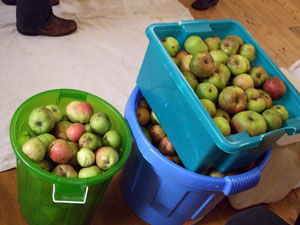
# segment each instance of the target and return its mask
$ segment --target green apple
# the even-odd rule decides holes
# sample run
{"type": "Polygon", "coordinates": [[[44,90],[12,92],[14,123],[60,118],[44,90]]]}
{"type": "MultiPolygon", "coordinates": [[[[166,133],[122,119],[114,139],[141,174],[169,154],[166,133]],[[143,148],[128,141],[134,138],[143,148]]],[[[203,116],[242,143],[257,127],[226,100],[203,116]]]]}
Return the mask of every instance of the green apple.
{"type": "Polygon", "coordinates": [[[202,53],[197,53],[194,55],[193,56],[191,61],[190,62],[190,72],[191,72],[196,76],[200,78],[204,78],[208,77],[214,72],[215,68],[215,64],[213,59],[211,55],[207,52],[200,52],[202,53]]]}
{"type": "Polygon", "coordinates": [[[87,148],[80,148],[80,149],[77,153],[77,160],[78,164],[82,167],[88,167],[94,164],[95,160],[95,155],[93,151],[91,149],[87,148]]]}
{"type": "Polygon", "coordinates": [[[70,157],[69,163],[71,166],[76,167],[78,166],[77,158],[77,154],[80,148],[78,144],[79,143],[68,141],[70,142],[68,142],[72,150],[72,154],[73,152],[71,159],[70,157]]]}
{"type": "Polygon", "coordinates": [[[63,120],[55,124],[54,131],[54,135],[57,139],[61,139],[68,140],[66,133],[67,128],[72,125],[72,123],[68,121],[63,120]]]}
{"type": "Polygon", "coordinates": [[[74,100],[69,103],[68,104],[66,107],[66,113],[69,120],[75,123],[81,123],[86,124],[84,123],[89,123],[89,121],[94,112],[93,108],[91,104],[87,102],[77,101],[74,100]]]}
{"type": "Polygon", "coordinates": [[[101,169],[106,171],[113,167],[119,160],[119,155],[117,151],[113,148],[109,146],[106,146],[99,148],[96,153],[96,165],[101,169]]]}
{"type": "Polygon", "coordinates": [[[209,51],[214,50],[218,50],[220,45],[220,43],[221,41],[219,37],[215,36],[210,36],[212,37],[208,37],[204,39],[204,41],[207,46],[209,51]]]}
{"type": "Polygon", "coordinates": [[[200,99],[200,100],[204,107],[211,117],[214,117],[216,112],[216,107],[215,105],[211,100],[207,99],[200,99]]]}
{"type": "Polygon", "coordinates": [[[194,76],[191,72],[187,71],[183,71],[182,73],[184,77],[187,81],[193,90],[195,90],[199,82],[198,81],[195,75],[194,76]]]}
{"type": "Polygon", "coordinates": [[[282,121],[283,122],[284,122],[289,119],[289,114],[287,109],[282,105],[275,105],[270,108],[273,109],[277,112],[278,112],[281,117],[282,121]]]}
{"type": "Polygon", "coordinates": [[[178,43],[177,39],[176,39],[173,37],[166,37],[161,40],[161,41],[163,45],[171,57],[175,56],[178,51],[179,47],[179,43],[178,43]]]}
{"type": "Polygon", "coordinates": [[[226,79],[226,85],[227,85],[229,81],[231,76],[231,72],[228,67],[224,64],[220,63],[215,63],[215,71],[213,72],[219,73],[223,73],[225,75],[226,79]]]}
{"type": "Polygon", "coordinates": [[[237,35],[229,35],[225,37],[228,38],[232,38],[237,40],[240,46],[242,46],[244,43],[243,39],[239,36],[237,35]]]}
{"type": "Polygon", "coordinates": [[[268,109],[272,107],[272,99],[270,94],[263,90],[259,89],[257,89],[261,94],[264,99],[266,103],[266,105],[265,109],[268,109]]]}
{"type": "Polygon", "coordinates": [[[221,117],[214,117],[213,119],[215,123],[221,132],[224,136],[228,136],[231,135],[231,128],[229,122],[225,118],[221,117]]]}
{"type": "Polygon", "coordinates": [[[94,151],[98,146],[99,143],[97,142],[99,141],[97,137],[94,133],[88,132],[87,132],[83,134],[79,139],[78,143],[81,148],[88,148],[94,151]]]}
{"type": "Polygon", "coordinates": [[[232,129],[238,133],[246,131],[251,137],[260,135],[266,132],[267,130],[267,125],[262,115],[258,113],[253,111],[247,110],[248,111],[243,111],[236,114],[232,117],[231,122],[232,129]]]}
{"type": "Polygon", "coordinates": [[[121,146],[122,142],[122,140],[120,134],[115,130],[111,130],[107,132],[106,132],[104,136],[103,137],[103,145],[112,147],[117,150],[119,150],[121,146]]]}
{"type": "Polygon", "coordinates": [[[225,111],[221,109],[216,109],[216,112],[215,117],[222,117],[225,118],[229,123],[231,120],[231,118],[229,114],[225,111]]]}
{"type": "Polygon", "coordinates": [[[78,174],[78,178],[86,178],[96,176],[102,173],[102,172],[99,167],[98,167],[94,165],[95,166],[92,166],[80,169],[80,170],[78,174]]]}
{"type": "Polygon", "coordinates": [[[35,164],[42,169],[47,171],[51,171],[52,167],[52,166],[49,161],[48,161],[44,159],[43,160],[35,164]]]}
{"type": "Polygon", "coordinates": [[[22,150],[27,157],[34,162],[38,162],[42,161],[46,153],[46,149],[47,149],[46,145],[37,137],[33,137],[26,141],[22,146],[22,150]]]}
{"type": "Polygon", "coordinates": [[[207,82],[211,83],[215,85],[219,91],[223,90],[226,87],[227,83],[227,78],[225,74],[223,73],[218,73],[214,72],[207,80],[207,82]]]}
{"type": "Polygon", "coordinates": [[[142,126],[141,128],[145,136],[146,136],[150,143],[152,143],[152,140],[149,132],[146,128],[142,126]]]}
{"type": "Polygon", "coordinates": [[[249,74],[243,74],[245,73],[237,75],[233,79],[233,86],[237,86],[241,88],[245,91],[250,88],[254,88],[254,82],[252,78],[249,74]]]}
{"type": "Polygon", "coordinates": [[[43,133],[45,134],[41,134],[37,136],[46,146],[48,148],[51,143],[55,140],[56,140],[55,136],[51,134],[47,133],[43,133]]]}
{"type": "Polygon", "coordinates": [[[251,44],[244,44],[240,47],[239,52],[239,54],[245,57],[249,60],[250,63],[254,61],[255,57],[255,47],[251,44]]]}
{"type": "Polygon", "coordinates": [[[208,99],[214,101],[217,99],[218,95],[218,90],[214,84],[207,82],[202,82],[197,86],[196,91],[195,91],[199,99],[208,99]]]}
{"type": "Polygon", "coordinates": [[[63,116],[62,112],[59,106],[58,105],[50,104],[52,105],[47,105],[46,108],[48,108],[52,113],[55,119],[55,123],[56,123],[62,120],[63,116]]]}
{"type": "Polygon", "coordinates": [[[246,90],[245,93],[247,97],[247,109],[250,110],[257,112],[261,112],[265,110],[266,104],[265,100],[261,94],[257,89],[253,88],[250,88],[246,90]]]}
{"type": "Polygon", "coordinates": [[[66,164],[60,164],[56,166],[52,171],[52,173],[57,175],[60,176],[71,178],[77,178],[78,176],[78,174],[76,170],[70,165],[66,164]]]}
{"type": "Polygon", "coordinates": [[[51,131],[54,128],[55,124],[55,119],[53,115],[49,109],[43,106],[41,107],[35,108],[30,114],[28,120],[29,127],[30,127],[32,131],[33,131],[37,134],[47,133],[51,131]]]}
{"type": "Polygon", "coordinates": [[[226,64],[228,57],[228,55],[224,52],[220,50],[212,50],[208,53],[210,53],[214,60],[214,62],[225,64],[226,64]]]}
{"type": "Polygon", "coordinates": [[[268,73],[265,70],[262,66],[255,66],[250,69],[249,74],[253,79],[254,81],[254,85],[255,87],[259,87],[263,85],[263,84],[269,77],[268,73]]]}
{"type": "Polygon", "coordinates": [[[186,39],[184,43],[184,47],[187,52],[192,55],[195,55],[196,53],[203,52],[208,52],[208,48],[204,41],[203,41],[201,37],[195,35],[191,35],[186,39]]]}
{"type": "Polygon", "coordinates": [[[156,124],[160,124],[160,123],[155,114],[153,110],[152,110],[150,114],[150,118],[151,122],[153,125],[156,124]]]}
{"type": "Polygon", "coordinates": [[[223,39],[222,38],[220,45],[220,50],[221,50],[227,54],[229,56],[230,56],[237,53],[239,49],[239,42],[234,38],[227,37],[223,39]]]}
{"type": "Polygon", "coordinates": [[[237,54],[232,54],[227,60],[227,65],[233,75],[237,75],[245,73],[249,70],[250,66],[250,64],[249,60],[245,57],[237,54]]]}
{"type": "Polygon", "coordinates": [[[92,114],[94,115],[90,118],[90,124],[92,131],[98,134],[103,135],[109,130],[110,130],[111,126],[111,121],[109,117],[106,113],[103,113],[99,112],[99,113],[92,114]]]}
{"type": "Polygon", "coordinates": [[[267,126],[267,131],[270,131],[278,129],[282,127],[282,121],[281,117],[277,111],[273,109],[266,109],[262,114],[262,115],[266,122],[267,126]]]}
{"type": "Polygon", "coordinates": [[[18,138],[18,144],[21,146],[28,140],[31,138],[36,136],[36,135],[33,131],[29,130],[30,131],[25,131],[21,133],[21,134],[18,138]]]}

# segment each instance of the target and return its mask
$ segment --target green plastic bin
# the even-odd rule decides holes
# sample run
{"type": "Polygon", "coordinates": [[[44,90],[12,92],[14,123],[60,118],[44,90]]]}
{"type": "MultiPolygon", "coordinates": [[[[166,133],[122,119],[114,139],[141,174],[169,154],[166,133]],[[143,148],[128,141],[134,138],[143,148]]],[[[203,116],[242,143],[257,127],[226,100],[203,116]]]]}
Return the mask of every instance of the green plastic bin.
{"type": "Polygon", "coordinates": [[[10,138],[12,147],[16,157],[18,192],[18,199],[22,213],[26,221],[31,225],[69,225],[79,225],[88,223],[94,213],[97,206],[112,178],[123,166],[130,155],[132,143],[132,137],[127,122],[119,112],[111,104],[96,96],[83,91],[68,89],[58,89],[42,92],[30,98],[20,105],[14,114],[10,124],[10,138]],[[40,168],[26,157],[17,141],[22,132],[29,130],[28,121],[29,114],[34,108],[51,104],[57,104],[64,111],[66,106],[71,100],[76,100],[85,101],[91,104],[94,108],[94,112],[104,112],[108,114],[112,121],[112,128],[118,131],[122,138],[122,146],[120,152],[120,160],[113,168],[97,176],[88,178],[67,178],[55,175],[40,168]]]}

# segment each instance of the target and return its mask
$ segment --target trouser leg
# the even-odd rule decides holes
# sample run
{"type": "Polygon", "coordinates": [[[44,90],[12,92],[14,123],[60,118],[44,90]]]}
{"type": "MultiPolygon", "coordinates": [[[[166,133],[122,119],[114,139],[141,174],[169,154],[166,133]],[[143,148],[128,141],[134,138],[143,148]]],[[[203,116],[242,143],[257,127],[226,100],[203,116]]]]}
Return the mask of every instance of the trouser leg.
{"type": "Polygon", "coordinates": [[[17,23],[16,23],[18,31],[22,33],[30,34],[32,31],[33,35],[36,30],[46,26],[52,21],[53,14],[52,11],[52,7],[49,0],[18,0],[17,2],[16,17],[17,23]]]}

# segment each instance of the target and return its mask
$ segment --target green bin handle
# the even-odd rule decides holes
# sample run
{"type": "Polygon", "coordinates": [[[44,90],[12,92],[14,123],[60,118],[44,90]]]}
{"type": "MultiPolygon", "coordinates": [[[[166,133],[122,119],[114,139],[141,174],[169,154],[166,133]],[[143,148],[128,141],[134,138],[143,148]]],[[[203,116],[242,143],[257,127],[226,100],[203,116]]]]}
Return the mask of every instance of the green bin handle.
{"type": "Polygon", "coordinates": [[[84,185],[64,184],[53,184],[53,189],[52,196],[53,202],[58,203],[81,204],[85,204],[88,192],[88,186],[84,185]]]}

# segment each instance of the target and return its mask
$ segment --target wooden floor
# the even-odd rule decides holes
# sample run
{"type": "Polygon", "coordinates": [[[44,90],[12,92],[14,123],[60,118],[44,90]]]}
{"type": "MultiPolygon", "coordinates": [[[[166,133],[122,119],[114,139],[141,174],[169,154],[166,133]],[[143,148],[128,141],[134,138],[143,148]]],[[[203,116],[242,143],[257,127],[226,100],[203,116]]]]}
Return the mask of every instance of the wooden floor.
{"type": "MultiPolygon", "coordinates": [[[[300,58],[300,0],[220,0],[216,6],[204,11],[193,10],[190,6],[193,0],[179,0],[182,4],[188,8],[195,19],[234,19],[239,21],[250,33],[264,49],[278,66],[283,67],[287,67],[300,58]]],[[[89,225],[113,224],[134,225],[141,225],[146,224],[135,215],[127,206],[120,192],[119,182],[119,172],[113,179],[98,207],[89,225]]],[[[0,225],[23,225],[27,224],[21,214],[17,199],[17,185],[16,170],[13,169],[8,171],[0,173],[0,225]]],[[[300,189],[291,191],[283,200],[265,206],[273,211],[290,224],[294,223],[300,209],[300,189]]],[[[225,199],[201,221],[196,224],[202,225],[223,225],[227,219],[239,211],[232,208],[227,199],[225,199]]]]}

